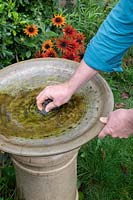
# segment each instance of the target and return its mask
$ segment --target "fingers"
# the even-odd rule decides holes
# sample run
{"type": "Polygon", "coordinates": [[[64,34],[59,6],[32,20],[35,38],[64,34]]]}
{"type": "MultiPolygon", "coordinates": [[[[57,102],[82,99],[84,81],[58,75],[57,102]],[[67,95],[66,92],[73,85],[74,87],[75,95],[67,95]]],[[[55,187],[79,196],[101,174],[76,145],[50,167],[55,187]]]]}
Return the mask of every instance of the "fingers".
{"type": "MultiPolygon", "coordinates": [[[[99,134],[98,137],[100,138],[104,138],[107,134],[107,127],[105,126],[99,134]]],[[[107,124],[108,118],[106,117],[100,117],[100,122],[101,122],[105,124],[107,124]]]]}
{"type": "Polygon", "coordinates": [[[49,98],[43,93],[43,90],[36,98],[37,101],[36,102],[37,106],[39,110],[42,110],[43,108],[42,104],[45,103],[43,102],[49,98]]]}
{"type": "Polygon", "coordinates": [[[43,91],[39,93],[39,94],[36,98],[37,101],[36,102],[38,109],[41,110],[43,109],[43,104],[47,99],[53,99],[53,101],[49,103],[48,104],[45,108],[45,111],[48,112],[54,108],[58,106],[55,102],[55,99],[53,98],[50,97],[52,96],[48,95],[47,96],[47,91],[45,88],[43,91]]]}
{"type": "Polygon", "coordinates": [[[119,138],[128,138],[130,136],[126,135],[125,136],[121,135],[123,136],[119,136],[119,138]]]}
{"type": "Polygon", "coordinates": [[[99,134],[98,136],[99,138],[103,138],[108,135],[110,135],[114,138],[120,137],[119,136],[118,132],[117,134],[111,130],[113,129],[108,125],[107,121],[108,122],[107,118],[104,118],[102,121],[100,117],[100,121],[101,121],[105,123],[106,122],[107,123],[99,134]]]}
{"type": "Polygon", "coordinates": [[[45,91],[43,89],[38,95],[36,98],[36,100],[40,100],[44,98],[45,99],[48,97],[45,95],[45,91]]]}
{"type": "Polygon", "coordinates": [[[110,133],[108,133],[108,128],[105,126],[99,134],[98,136],[99,138],[103,138],[110,133]]]}
{"type": "Polygon", "coordinates": [[[110,135],[114,138],[120,137],[116,134],[112,134],[107,125],[106,125],[99,134],[98,137],[102,139],[103,138],[108,135],[110,135]]]}
{"type": "Polygon", "coordinates": [[[125,113],[123,113],[123,110],[118,110],[111,112],[108,117],[109,118],[103,117],[100,118],[100,122],[101,122],[106,125],[104,127],[101,131],[98,136],[99,138],[103,138],[107,135],[111,135],[114,138],[128,138],[129,134],[130,136],[131,130],[130,128],[129,130],[129,124],[128,126],[127,119],[125,113]]]}
{"type": "Polygon", "coordinates": [[[105,124],[108,122],[108,118],[106,117],[100,117],[100,121],[105,124]]]}
{"type": "Polygon", "coordinates": [[[56,105],[55,104],[53,100],[52,102],[47,105],[45,109],[46,112],[48,112],[54,108],[58,106],[56,105]]]}

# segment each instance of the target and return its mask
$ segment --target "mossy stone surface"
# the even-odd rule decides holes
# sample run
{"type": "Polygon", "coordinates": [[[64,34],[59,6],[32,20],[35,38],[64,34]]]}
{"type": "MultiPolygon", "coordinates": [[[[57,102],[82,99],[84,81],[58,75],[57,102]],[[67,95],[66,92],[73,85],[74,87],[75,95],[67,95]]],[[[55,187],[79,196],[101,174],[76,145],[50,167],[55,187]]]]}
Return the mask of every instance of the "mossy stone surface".
{"type": "Polygon", "coordinates": [[[37,89],[25,91],[20,91],[17,95],[13,96],[4,93],[0,93],[0,133],[8,137],[12,136],[19,137],[35,139],[39,139],[46,138],[52,136],[57,136],[65,133],[67,130],[72,128],[76,126],[80,121],[83,117],[86,111],[86,102],[85,97],[84,97],[79,94],[75,94],[68,103],[67,103],[63,105],[58,109],[54,110],[50,112],[46,115],[44,116],[40,113],[38,111],[36,104],[36,97],[38,93],[43,89],[39,88],[37,89]]]}

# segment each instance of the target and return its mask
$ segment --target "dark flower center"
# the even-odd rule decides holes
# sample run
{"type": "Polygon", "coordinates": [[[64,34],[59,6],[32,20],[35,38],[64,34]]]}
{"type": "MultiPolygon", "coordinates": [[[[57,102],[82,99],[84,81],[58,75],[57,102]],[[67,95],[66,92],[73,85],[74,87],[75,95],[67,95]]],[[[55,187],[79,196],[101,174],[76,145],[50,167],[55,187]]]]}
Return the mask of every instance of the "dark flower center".
{"type": "Polygon", "coordinates": [[[34,32],[34,28],[32,27],[30,27],[29,30],[30,33],[33,33],[34,32]]]}
{"type": "Polygon", "coordinates": [[[50,47],[49,43],[48,45],[47,43],[45,46],[46,49],[49,49],[50,47]]]}
{"type": "Polygon", "coordinates": [[[63,47],[67,47],[67,43],[65,42],[61,42],[61,46],[63,47]]]}
{"type": "Polygon", "coordinates": [[[62,21],[61,18],[57,17],[55,21],[57,22],[61,22],[62,21]]]}
{"type": "Polygon", "coordinates": [[[72,30],[71,29],[67,29],[66,31],[68,34],[72,34],[72,30]]]}
{"type": "Polygon", "coordinates": [[[77,39],[77,42],[80,44],[82,44],[82,40],[81,39],[77,39]]]}

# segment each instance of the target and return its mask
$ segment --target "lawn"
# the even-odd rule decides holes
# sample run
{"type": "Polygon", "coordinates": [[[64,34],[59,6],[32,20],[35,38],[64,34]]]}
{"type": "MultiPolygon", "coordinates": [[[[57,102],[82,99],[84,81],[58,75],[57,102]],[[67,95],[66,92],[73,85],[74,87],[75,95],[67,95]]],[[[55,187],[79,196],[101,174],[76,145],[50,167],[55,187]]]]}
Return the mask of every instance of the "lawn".
{"type": "MultiPolygon", "coordinates": [[[[42,0],[33,0],[30,4],[28,0],[7,1],[0,1],[1,26],[0,33],[0,37],[3,38],[3,42],[0,46],[0,68],[5,67],[15,62],[28,59],[33,58],[36,51],[38,51],[44,39],[48,39],[56,36],[60,34],[60,32],[55,30],[49,23],[49,19],[45,16],[51,17],[54,13],[61,12],[67,19],[67,23],[71,24],[76,29],[84,34],[86,38],[85,45],[87,45],[88,41],[94,36],[98,28],[117,1],[78,0],[77,6],[68,14],[69,10],[60,8],[58,11],[56,1],[46,0],[45,5],[42,0]],[[41,36],[37,38],[29,38],[24,35],[23,29],[26,24],[32,22],[38,24],[41,36]],[[45,27],[42,23],[45,18],[45,27]],[[42,37],[44,32],[44,38],[42,37]]],[[[133,192],[132,181],[132,157],[133,151],[132,146],[133,140],[132,136],[127,139],[115,139],[108,136],[102,140],[95,138],[87,143],[80,149],[78,157],[78,179],[77,184],[79,192],[79,200],[133,200],[132,190],[133,192]]],[[[114,109],[123,108],[133,108],[133,48],[130,48],[123,59],[123,67],[124,71],[121,73],[100,73],[106,79],[112,90],[114,95],[115,103],[114,109]]],[[[15,200],[15,173],[9,155],[1,153],[0,156],[0,200],[15,200]]]]}

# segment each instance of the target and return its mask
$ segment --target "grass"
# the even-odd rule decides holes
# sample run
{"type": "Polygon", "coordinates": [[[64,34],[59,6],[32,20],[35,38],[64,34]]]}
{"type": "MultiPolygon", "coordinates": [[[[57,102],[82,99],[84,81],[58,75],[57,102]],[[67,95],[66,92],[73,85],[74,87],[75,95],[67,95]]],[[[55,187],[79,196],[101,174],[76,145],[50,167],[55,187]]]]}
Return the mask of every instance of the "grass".
{"type": "Polygon", "coordinates": [[[12,164],[12,162],[9,155],[6,153],[0,152],[0,173],[1,171],[0,178],[0,200],[14,200],[15,194],[15,187],[16,183],[15,178],[15,172],[14,168],[12,164]]]}
{"type": "Polygon", "coordinates": [[[131,179],[132,178],[131,171],[131,165],[132,149],[131,147],[132,139],[130,138],[126,140],[122,139],[114,139],[107,137],[106,139],[102,140],[95,139],[88,143],[82,147],[79,153],[78,160],[78,177],[79,191],[81,191],[82,196],[81,200],[132,200],[131,194],[132,190],[131,179]]]}
{"type": "Polygon", "coordinates": [[[74,9],[74,10],[75,11],[68,14],[67,15],[68,11],[66,12],[67,18],[68,23],[72,24],[75,28],[85,34],[86,38],[86,45],[90,40],[93,36],[94,36],[98,29],[101,24],[104,20],[108,14],[118,1],[118,0],[113,1],[113,0],[108,1],[86,0],[77,0],[77,5],[74,9]]]}

